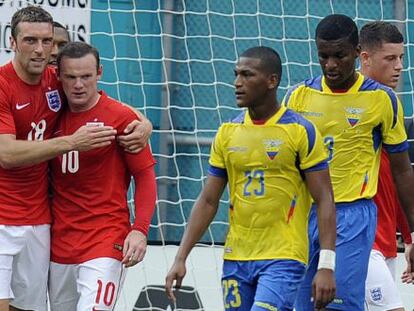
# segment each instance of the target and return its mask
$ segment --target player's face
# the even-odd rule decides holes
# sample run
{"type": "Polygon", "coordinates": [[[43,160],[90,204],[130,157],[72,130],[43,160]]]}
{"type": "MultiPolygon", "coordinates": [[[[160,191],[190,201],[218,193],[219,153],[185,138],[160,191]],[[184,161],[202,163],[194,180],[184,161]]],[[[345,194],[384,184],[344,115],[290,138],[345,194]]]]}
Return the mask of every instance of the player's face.
{"type": "Polygon", "coordinates": [[[403,68],[403,64],[404,48],[403,43],[383,43],[380,48],[370,51],[361,51],[361,64],[364,74],[373,79],[392,88],[396,88],[403,68]]]}
{"type": "Polygon", "coordinates": [[[14,62],[17,73],[23,76],[22,78],[31,82],[34,79],[40,78],[48,63],[52,47],[53,39],[53,26],[49,23],[40,23],[20,22],[18,25],[16,38],[11,37],[11,46],[15,54],[13,63],[14,62]]]}
{"type": "Polygon", "coordinates": [[[80,58],[75,58],[63,57],[61,60],[58,75],[67,98],[70,109],[75,112],[88,110],[95,105],[99,97],[97,89],[97,83],[101,75],[102,71],[101,69],[97,70],[96,65],[96,60],[94,54],[88,54],[80,58]]]}
{"type": "Polygon", "coordinates": [[[329,41],[317,38],[316,42],[318,53],[319,62],[327,84],[332,89],[347,89],[352,86],[356,79],[357,78],[355,70],[355,61],[359,54],[359,48],[355,47],[345,38],[337,40],[331,40],[329,41]]]}
{"type": "Polygon", "coordinates": [[[53,45],[52,50],[50,56],[49,64],[56,66],[56,61],[58,52],[70,41],[68,32],[64,29],[59,27],[55,27],[54,30],[53,41],[53,45]]]}
{"type": "Polygon", "coordinates": [[[268,94],[268,87],[270,75],[263,70],[263,66],[261,64],[261,60],[256,58],[241,57],[237,63],[234,71],[235,75],[234,83],[235,87],[236,102],[239,107],[254,107],[258,105],[264,104],[263,100],[266,94],[268,94]]]}

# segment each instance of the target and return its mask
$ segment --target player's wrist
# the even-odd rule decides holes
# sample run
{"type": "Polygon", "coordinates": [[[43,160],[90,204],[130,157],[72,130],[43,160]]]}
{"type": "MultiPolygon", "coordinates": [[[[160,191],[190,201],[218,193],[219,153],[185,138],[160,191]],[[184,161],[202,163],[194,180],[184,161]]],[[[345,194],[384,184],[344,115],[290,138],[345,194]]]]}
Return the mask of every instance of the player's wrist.
{"type": "Polygon", "coordinates": [[[58,137],[54,139],[57,143],[58,142],[59,153],[65,153],[74,150],[76,150],[76,145],[72,135],[67,135],[69,136],[64,136],[58,137]]]}
{"type": "Polygon", "coordinates": [[[414,232],[412,232],[410,233],[411,239],[411,244],[414,244],[414,232]]]}
{"type": "Polygon", "coordinates": [[[335,271],[335,267],[336,255],[335,251],[328,249],[321,249],[320,252],[319,256],[318,269],[329,269],[333,271],[335,271]]]}

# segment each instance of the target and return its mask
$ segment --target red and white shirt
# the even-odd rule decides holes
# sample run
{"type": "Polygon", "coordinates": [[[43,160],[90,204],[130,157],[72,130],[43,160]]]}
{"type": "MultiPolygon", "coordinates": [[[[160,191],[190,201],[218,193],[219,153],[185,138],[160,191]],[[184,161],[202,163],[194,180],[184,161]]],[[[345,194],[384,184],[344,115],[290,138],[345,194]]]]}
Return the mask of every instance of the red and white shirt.
{"type": "MultiPolygon", "coordinates": [[[[53,68],[47,68],[43,74],[39,85],[28,85],[20,79],[10,62],[0,68],[0,134],[14,134],[18,140],[42,140],[50,138],[62,109],[62,93],[53,68]]],[[[0,167],[0,224],[7,225],[34,225],[50,223],[51,219],[49,209],[48,194],[47,162],[39,164],[7,170],[0,167]]]]}
{"type": "Polygon", "coordinates": [[[388,156],[386,151],[382,150],[380,164],[380,168],[377,193],[374,198],[378,211],[377,229],[373,248],[380,251],[386,258],[397,257],[397,246],[395,236],[397,226],[403,235],[404,242],[408,244],[412,243],[408,224],[401,207],[393,179],[388,156]]]}
{"type": "MultiPolygon", "coordinates": [[[[121,260],[122,256],[121,248],[128,233],[131,229],[129,211],[127,205],[127,193],[131,177],[137,175],[143,170],[153,166],[155,162],[148,146],[136,154],[127,153],[114,141],[108,146],[84,152],[72,151],[56,158],[51,161],[52,182],[54,193],[52,204],[52,212],[53,218],[51,248],[51,261],[66,264],[75,264],[100,257],[109,257],[121,260]]],[[[72,134],[80,127],[86,124],[98,126],[109,125],[116,129],[118,133],[122,133],[126,126],[137,117],[131,110],[102,92],[98,103],[88,111],[76,112],[65,111],[55,133],[60,136],[72,134]]],[[[148,225],[152,214],[152,210],[147,221],[148,225]]],[[[134,203],[139,206],[139,201],[134,203]]]]}

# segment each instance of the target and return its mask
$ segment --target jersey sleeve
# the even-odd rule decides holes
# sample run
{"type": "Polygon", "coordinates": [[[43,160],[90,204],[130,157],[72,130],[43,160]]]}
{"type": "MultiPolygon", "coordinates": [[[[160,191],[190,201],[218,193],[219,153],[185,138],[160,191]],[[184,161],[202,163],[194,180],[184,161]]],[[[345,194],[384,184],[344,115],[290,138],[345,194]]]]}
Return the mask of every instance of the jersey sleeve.
{"type": "MultiPolygon", "coordinates": [[[[136,153],[130,153],[124,151],[124,157],[127,164],[129,170],[132,175],[136,174],[145,169],[151,166],[155,165],[156,162],[153,156],[148,143],[145,148],[143,148],[140,152],[136,153]]],[[[122,116],[123,114],[123,120],[117,128],[117,133],[122,133],[127,125],[134,120],[138,120],[138,116],[129,108],[126,106],[122,106],[121,108],[123,111],[122,116]]]]}
{"type": "Polygon", "coordinates": [[[407,138],[404,126],[404,120],[403,109],[401,103],[395,93],[390,90],[386,90],[388,91],[384,91],[384,103],[385,107],[382,115],[383,117],[381,129],[382,131],[382,137],[384,146],[388,153],[393,153],[402,152],[408,150],[407,138]]]}
{"type": "Polygon", "coordinates": [[[16,134],[16,130],[13,115],[11,109],[11,105],[10,100],[8,95],[9,91],[7,88],[8,84],[7,82],[2,79],[4,78],[0,78],[0,134],[16,134]]]}
{"type": "Polygon", "coordinates": [[[227,177],[227,174],[225,162],[223,151],[223,142],[222,144],[223,134],[224,129],[222,125],[218,131],[215,137],[211,147],[209,162],[210,166],[208,170],[208,174],[218,177],[227,177]]]}
{"type": "Polygon", "coordinates": [[[299,161],[300,169],[306,171],[313,171],[322,170],[328,168],[327,158],[327,153],[320,134],[314,125],[314,124],[307,120],[303,119],[300,126],[301,137],[298,141],[298,145],[299,161]]]}
{"type": "Polygon", "coordinates": [[[281,104],[286,107],[296,112],[300,112],[304,108],[299,104],[304,101],[300,99],[303,98],[303,94],[305,90],[302,83],[301,83],[294,86],[288,90],[283,99],[281,104]]]}

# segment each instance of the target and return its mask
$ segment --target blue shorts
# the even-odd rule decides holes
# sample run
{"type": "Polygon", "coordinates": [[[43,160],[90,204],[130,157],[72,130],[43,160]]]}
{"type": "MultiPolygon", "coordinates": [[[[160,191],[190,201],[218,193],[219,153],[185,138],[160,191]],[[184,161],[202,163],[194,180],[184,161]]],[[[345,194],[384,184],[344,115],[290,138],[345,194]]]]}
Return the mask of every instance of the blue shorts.
{"type": "MultiPolygon", "coordinates": [[[[375,236],[377,217],[377,209],[375,203],[371,200],[366,200],[362,199],[351,203],[340,203],[336,204],[336,217],[337,227],[336,250],[336,269],[335,273],[336,283],[336,299],[326,307],[329,309],[336,310],[341,310],[364,311],[365,287],[365,282],[367,274],[369,258],[375,236]]],[[[309,222],[309,241],[310,245],[309,264],[305,277],[298,294],[295,305],[296,311],[314,311],[314,307],[311,298],[312,289],[311,285],[317,269],[320,248],[318,236],[316,208],[314,205],[311,211],[309,222]]]]}
{"type": "Polygon", "coordinates": [[[294,303],[298,289],[303,279],[306,269],[304,264],[294,260],[269,260],[235,261],[225,260],[223,266],[223,272],[222,281],[225,309],[228,310],[249,311],[270,310],[284,311],[293,310],[294,303]]]}

